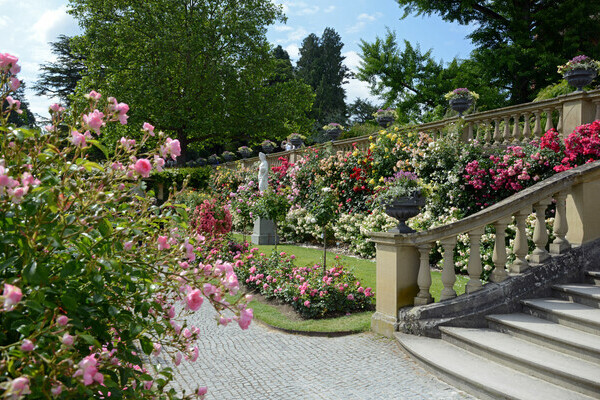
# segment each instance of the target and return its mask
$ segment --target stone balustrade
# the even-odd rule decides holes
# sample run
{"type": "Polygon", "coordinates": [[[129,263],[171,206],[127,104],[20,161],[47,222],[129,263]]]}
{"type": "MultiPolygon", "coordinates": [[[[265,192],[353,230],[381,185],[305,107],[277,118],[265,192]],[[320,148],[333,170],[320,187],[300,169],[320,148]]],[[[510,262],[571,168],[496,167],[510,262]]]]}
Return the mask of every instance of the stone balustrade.
{"type": "Polygon", "coordinates": [[[467,234],[470,242],[468,269],[469,280],[466,289],[467,295],[483,288],[480,278],[482,271],[480,240],[486,226],[494,226],[496,233],[492,260],[495,268],[490,277],[492,282],[501,282],[513,274],[518,274],[545,261],[554,254],[562,254],[574,246],[578,246],[600,237],[600,160],[558,174],[462,220],[426,231],[404,234],[387,232],[371,233],[371,238],[377,245],[376,300],[376,311],[372,320],[372,330],[390,337],[395,330],[398,311],[401,307],[427,304],[433,301],[430,292],[431,281],[429,255],[431,249],[437,241],[443,249],[443,260],[441,301],[456,297],[454,286],[456,280],[453,256],[458,235],[467,234]],[[517,229],[512,251],[515,256],[515,261],[507,266],[507,251],[505,231],[514,218],[517,229]],[[552,201],[556,202],[556,212],[553,232],[556,239],[546,249],[549,235],[546,226],[545,211],[552,201]],[[535,211],[536,221],[532,239],[536,248],[529,255],[526,228],[526,218],[535,211]]]}
{"type": "MultiPolygon", "coordinates": [[[[562,135],[566,136],[572,132],[575,127],[596,120],[600,120],[600,89],[587,92],[575,92],[547,100],[523,104],[465,115],[461,118],[455,117],[418,125],[407,125],[399,128],[400,132],[417,131],[426,133],[435,139],[440,138],[452,132],[456,133],[458,126],[463,127],[459,133],[463,141],[477,140],[487,146],[503,146],[524,144],[539,138],[547,131],[554,128],[562,135]]],[[[340,140],[332,142],[332,151],[352,151],[355,147],[362,150],[367,149],[371,142],[370,136],[375,137],[379,134],[377,129],[370,135],[340,140]]],[[[271,166],[277,166],[281,165],[280,156],[293,162],[301,155],[304,149],[293,150],[269,154],[267,158],[271,166]]],[[[258,162],[258,157],[246,159],[223,164],[230,168],[238,168],[238,162],[245,167],[250,167],[258,162]]],[[[315,149],[324,145],[320,143],[315,149]]]]}

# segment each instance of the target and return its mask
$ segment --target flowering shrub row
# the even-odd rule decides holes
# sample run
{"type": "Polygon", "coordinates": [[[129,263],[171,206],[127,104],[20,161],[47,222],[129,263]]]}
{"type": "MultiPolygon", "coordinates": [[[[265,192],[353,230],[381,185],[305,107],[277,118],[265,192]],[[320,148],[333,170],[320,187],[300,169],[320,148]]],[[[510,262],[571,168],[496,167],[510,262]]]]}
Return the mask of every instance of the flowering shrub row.
{"type": "Polygon", "coordinates": [[[258,248],[253,248],[248,253],[240,255],[235,262],[235,270],[240,279],[247,287],[257,291],[266,297],[276,299],[291,305],[303,318],[319,318],[337,316],[358,311],[370,310],[373,305],[374,294],[371,288],[364,288],[354,275],[343,266],[338,264],[325,270],[319,265],[301,267],[294,265],[294,256],[281,253],[274,252],[269,256],[258,252],[258,248]]]}

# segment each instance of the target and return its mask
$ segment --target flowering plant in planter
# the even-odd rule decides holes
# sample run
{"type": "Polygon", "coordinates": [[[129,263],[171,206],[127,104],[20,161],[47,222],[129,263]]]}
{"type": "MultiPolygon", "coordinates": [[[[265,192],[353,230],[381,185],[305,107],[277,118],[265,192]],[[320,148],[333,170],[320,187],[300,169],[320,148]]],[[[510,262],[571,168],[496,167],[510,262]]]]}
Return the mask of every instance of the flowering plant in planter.
{"type": "Polygon", "coordinates": [[[296,139],[305,140],[306,138],[307,137],[298,133],[293,133],[287,137],[289,138],[287,139],[292,140],[298,140],[296,139]]]}
{"type": "Polygon", "coordinates": [[[400,171],[395,173],[393,177],[384,179],[386,185],[376,196],[376,200],[382,205],[387,205],[402,197],[416,197],[422,195],[422,187],[419,183],[417,175],[414,172],[400,171]]]}
{"type": "Polygon", "coordinates": [[[323,125],[323,130],[327,131],[334,130],[338,130],[343,131],[344,129],[344,128],[341,124],[337,123],[330,123],[324,126],[323,125]]]}
{"type": "Polygon", "coordinates": [[[269,140],[264,140],[261,144],[263,151],[267,153],[271,153],[277,146],[275,143],[269,140]]]}
{"type": "Polygon", "coordinates": [[[209,155],[208,160],[209,164],[214,165],[219,163],[220,159],[216,154],[214,154],[210,156],[209,155]]]}
{"type": "Polygon", "coordinates": [[[223,158],[227,161],[230,161],[234,159],[235,158],[235,154],[233,152],[229,151],[224,151],[222,154],[223,158]]]}
{"type": "Polygon", "coordinates": [[[252,149],[247,146],[242,146],[237,149],[241,156],[245,158],[249,157],[252,153],[252,149]]]}
{"type": "Polygon", "coordinates": [[[470,91],[466,88],[457,88],[447,93],[444,97],[448,100],[459,99],[459,98],[464,99],[472,99],[476,100],[479,99],[479,95],[476,92],[470,91]]]}
{"type": "Polygon", "coordinates": [[[592,70],[599,74],[600,70],[600,62],[593,59],[585,55],[579,55],[570,60],[565,64],[558,66],[558,73],[563,74],[578,69],[588,70],[592,70]]]}
{"type": "Polygon", "coordinates": [[[379,109],[372,115],[376,118],[393,118],[393,119],[397,118],[397,113],[395,109],[392,109],[388,107],[389,108],[383,109],[379,109]]]}

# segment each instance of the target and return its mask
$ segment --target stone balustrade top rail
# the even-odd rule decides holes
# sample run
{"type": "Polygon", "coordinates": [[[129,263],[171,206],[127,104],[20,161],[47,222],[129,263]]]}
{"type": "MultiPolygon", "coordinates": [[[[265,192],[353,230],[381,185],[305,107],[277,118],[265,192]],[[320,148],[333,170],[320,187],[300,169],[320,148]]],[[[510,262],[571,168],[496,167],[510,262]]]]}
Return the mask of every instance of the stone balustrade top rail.
{"type": "MultiPolygon", "coordinates": [[[[523,143],[541,136],[542,132],[556,127],[559,132],[563,134],[571,132],[578,123],[600,119],[600,89],[589,91],[574,92],[551,99],[511,106],[464,115],[462,121],[465,127],[462,137],[465,141],[477,138],[483,143],[489,145],[503,145],[523,143]],[[542,114],[545,119],[545,124],[542,130],[542,114]],[[576,107],[566,107],[574,103],[576,107]],[[578,114],[573,119],[571,114],[578,114]],[[571,119],[578,122],[570,123],[571,119]]],[[[400,132],[419,131],[430,133],[434,138],[441,137],[443,129],[458,122],[460,118],[457,116],[422,124],[410,124],[398,127],[400,132]]],[[[374,130],[373,134],[333,141],[332,145],[334,151],[350,151],[355,147],[366,150],[371,141],[370,137],[377,137],[380,130],[374,130]]],[[[268,154],[267,158],[270,165],[275,166],[279,165],[279,156],[289,159],[302,153],[304,149],[299,149],[268,154]]],[[[258,161],[258,156],[246,159],[225,163],[224,166],[233,167],[239,161],[245,166],[249,166],[258,161]]],[[[323,147],[324,143],[311,146],[317,148],[323,147]]]]}

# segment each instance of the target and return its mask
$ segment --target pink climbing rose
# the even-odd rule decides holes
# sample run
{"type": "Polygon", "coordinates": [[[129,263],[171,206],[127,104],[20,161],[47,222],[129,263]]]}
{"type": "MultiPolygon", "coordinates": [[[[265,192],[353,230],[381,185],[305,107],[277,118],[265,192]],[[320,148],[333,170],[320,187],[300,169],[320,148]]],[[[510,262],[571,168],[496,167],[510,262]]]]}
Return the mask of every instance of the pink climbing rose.
{"type": "Polygon", "coordinates": [[[144,122],[143,126],[143,130],[147,131],[150,135],[150,136],[154,136],[154,131],[155,127],[149,123],[148,122],[144,122]]]}
{"type": "Polygon", "coordinates": [[[64,315],[60,315],[57,319],[56,321],[59,325],[64,326],[66,326],[68,323],[68,317],[64,315]]]}
{"type": "Polygon", "coordinates": [[[158,249],[161,250],[166,250],[170,248],[170,244],[168,242],[168,237],[166,236],[159,236],[158,239],[158,249]]]}
{"type": "Polygon", "coordinates": [[[202,292],[198,289],[194,289],[189,292],[186,296],[185,301],[186,299],[187,307],[192,311],[197,311],[201,306],[203,302],[202,292]]]}
{"type": "Polygon", "coordinates": [[[142,158],[136,161],[134,168],[137,173],[143,177],[147,178],[150,174],[151,169],[152,171],[152,166],[149,160],[145,159],[146,158],[142,158]]]}
{"type": "Polygon", "coordinates": [[[104,124],[103,122],[104,114],[96,109],[89,113],[82,116],[85,126],[94,131],[99,135],[100,133],[100,127],[104,124]]]}
{"type": "Polygon", "coordinates": [[[86,357],[81,361],[80,361],[78,370],[74,373],[73,377],[82,376],[83,378],[84,385],[88,386],[94,383],[94,381],[100,384],[103,384],[104,379],[103,375],[98,371],[97,366],[97,361],[94,354],[86,357]]]}
{"type": "Polygon", "coordinates": [[[8,284],[4,284],[4,289],[3,293],[4,301],[4,309],[7,311],[11,311],[17,303],[19,303],[22,297],[21,289],[15,286],[8,284]]]}
{"type": "Polygon", "coordinates": [[[23,396],[31,393],[29,386],[30,382],[29,383],[29,378],[22,376],[10,381],[5,395],[12,395],[5,398],[12,399],[19,399],[23,396]]]}
{"type": "Polygon", "coordinates": [[[24,339],[22,344],[21,346],[21,350],[25,352],[28,352],[33,351],[34,347],[34,346],[33,342],[28,339],[24,339]]]}

